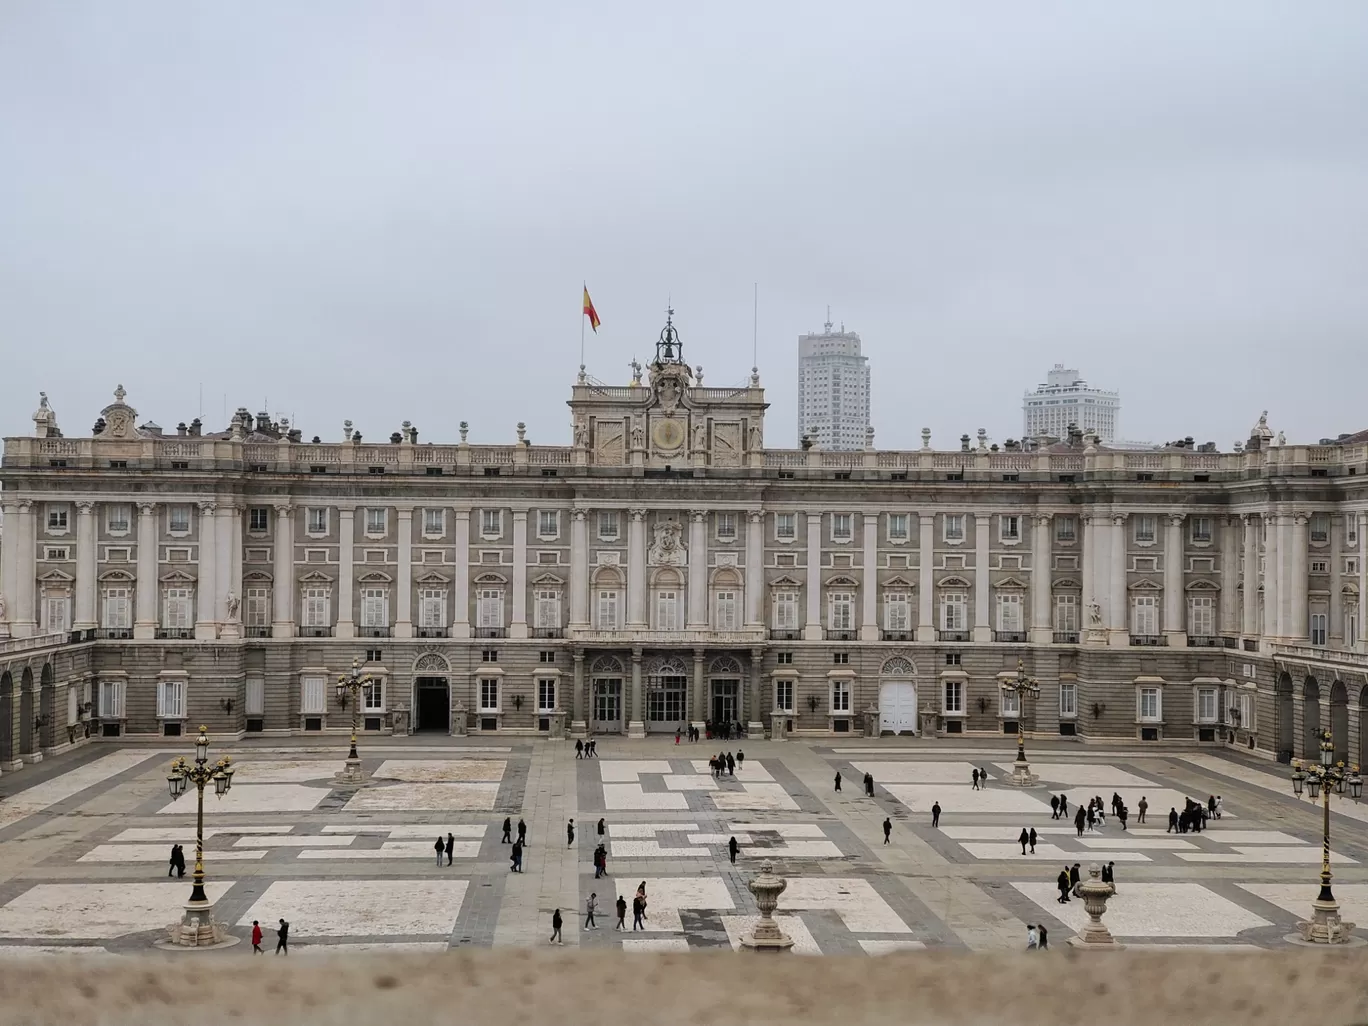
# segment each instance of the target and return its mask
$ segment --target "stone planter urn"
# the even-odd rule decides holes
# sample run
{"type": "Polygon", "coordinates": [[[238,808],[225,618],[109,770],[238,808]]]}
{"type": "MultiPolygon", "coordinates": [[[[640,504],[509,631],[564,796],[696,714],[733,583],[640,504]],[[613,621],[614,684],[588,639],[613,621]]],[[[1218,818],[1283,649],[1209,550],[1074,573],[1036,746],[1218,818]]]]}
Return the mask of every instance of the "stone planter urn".
{"type": "Polygon", "coordinates": [[[791,949],[794,942],[781,931],[773,918],[773,913],[777,907],[779,895],[786,889],[787,880],[774,874],[772,862],[767,860],[762,863],[759,874],[747,883],[748,889],[754,894],[760,913],[760,917],[752,933],[739,941],[745,949],[760,952],[780,953],[791,949]]]}
{"type": "Polygon", "coordinates": [[[1089,878],[1079,883],[1075,892],[1082,896],[1089,921],[1082,933],[1070,939],[1069,943],[1073,946],[1101,950],[1118,950],[1123,947],[1116,942],[1102,921],[1102,917],[1106,910],[1106,902],[1116,892],[1113,884],[1101,882],[1101,869],[1097,863],[1089,866],[1089,878]]]}

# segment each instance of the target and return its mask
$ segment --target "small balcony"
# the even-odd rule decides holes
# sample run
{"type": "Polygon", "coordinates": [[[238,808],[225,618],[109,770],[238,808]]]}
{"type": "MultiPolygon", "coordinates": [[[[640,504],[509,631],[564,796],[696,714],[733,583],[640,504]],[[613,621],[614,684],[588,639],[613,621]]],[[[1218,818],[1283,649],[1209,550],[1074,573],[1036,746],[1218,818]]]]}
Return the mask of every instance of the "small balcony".
{"type": "Polygon", "coordinates": [[[1223,648],[1230,650],[1236,650],[1239,646],[1239,638],[1225,636],[1221,638],[1223,648]]]}
{"type": "Polygon", "coordinates": [[[94,633],[97,640],[130,640],[133,636],[133,632],[131,628],[97,628],[94,633]]]}
{"type": "Polygon", "coordinates": [[[157,640],[190,640],[194,638],[194,628],[156,628],[154,635],[157,640]]]}
{"type": "Polygon", "coordinates": [[[833,641],[842,641],[849,642],[858,640],[858,632],[850,630],[834,630],[828,632],[827,639],[833,641]]]}
{"type": "Polygon", "coordinates": [[[1055,631],[1052,635],[1052,641],[1056,644],[1073,644],[1075,645],[1079,643],[1079,633],[1076,631],[1055,631]]]}
{"type": "Polygon", "coordinates": [[[420,627],[416,629],[416,636],[421,639],[442,639],[450,637],[450,628],[444,627],[420,627]]]}
{"type": "Polygon", "coordinates": [[[1259,649],[1257,640],[1248,638],[1242,639],[1242,646],[1244,651],[1253,653],[1257,653],[1259,649]]]}
{"type": "Polygon", "coordinates": [[[783,629],[770,629],[768,633],[770,641],[797,641],[801,639],[801,633],[799,630],[783,629]]]}
{"type": "Polygon", "coordinates": [[[914,637],[914,633],[910,631],[895,631],[881,630],[880,635],[880,640],[888,642],[907,642],[912,641],[914,637]]]}
{"type": "Polygon", "coordinates": [[[507,637],[507,628],[501,627],[477,627],[475,631],[476,638],[483,639],[503,639],[507,637]]]}
{"type": "Polygon", "coordinates": [[[1216,648],[1223,647],[1223,639],[1218,636],[1210,635],[1199,635],[1187,634],[1187,643],[1188,647],[1197,648],[1216,648]]]}
{"type": "Polygon", "coordinates": [[[537,627],[533,628],[532,635],[534,639],[560,639],[564,637],[564,629],[557,627],[537,627]]]}
{"type": "Polygon", "coordinates": [[[388,626],[364,626],[359,629],[359,636],[363,638],[388,638],[392,636],[392,628],[388,626]]]}
{"type": "Polygon", "coordinates": [[[272,630],[269,625],[249,625],[245,627],[246,638],[267,638],[271,636],[272,630]]]}
{"type": "Polygon", "coordinates": [[[299,637],[312,638],[331,638],[333,635],[333,628],[329,626],[307,626],[299,628],[299,637]]]}
{"type": "Polygon", "coordinates": [[[98,631],[92,629],[68,631],[67,644],[77,644],[95,640],[98,631]]]}
{"type": "Polygon", "coordinates": [[[938,640],[944,642],[968,642],[971,636],[969,631],[965,630],[940,630],[938,633],[938,640]]]}
{"type": "Polygon", "coordinates": [[[994,631],[993,636],[994,641],[1000,643],[1025,643],[1027,639],[1027,634],[1023,631],[994,631]]]}
{"type": "Polygon", "coordinates": [[[1144,634],[1146,635],[1132,634],[1129,637],[1129,645],[1137,647],[1163,647],[1167,645],[1167,640],[1165,636],[1144,634]]]}

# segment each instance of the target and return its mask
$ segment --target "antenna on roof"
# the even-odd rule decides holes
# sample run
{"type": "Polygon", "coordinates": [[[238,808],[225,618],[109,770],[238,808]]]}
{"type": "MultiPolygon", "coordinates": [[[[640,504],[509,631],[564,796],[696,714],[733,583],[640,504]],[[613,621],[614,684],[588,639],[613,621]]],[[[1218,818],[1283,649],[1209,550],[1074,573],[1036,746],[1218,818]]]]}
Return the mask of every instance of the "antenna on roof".
{"type": "Polygon", "coordinates": [[[758,282],[754,283],[753,308],[753,373],[758,367],[758,282]]]}
{"type": "Polygon", "coordinates": [[[825,324],[824,326],[826,334],[830,335],[832,324],[830,317],[830,307],[828,303],[827,310],[827,314],[825,324]]]}
{"type": "Polygon", "coordinates": [[[202,420],[203,414],[203,387],[202,382],[199,385],[199,393],[198,410],[197,414],[202,420]]]}

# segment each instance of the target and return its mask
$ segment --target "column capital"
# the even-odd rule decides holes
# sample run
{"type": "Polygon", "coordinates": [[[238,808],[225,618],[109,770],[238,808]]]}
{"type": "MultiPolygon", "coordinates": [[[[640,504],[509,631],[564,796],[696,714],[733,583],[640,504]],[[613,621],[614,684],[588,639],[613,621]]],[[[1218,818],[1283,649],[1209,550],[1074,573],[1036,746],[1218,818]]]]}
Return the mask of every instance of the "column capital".
{"type": "Polygon", "coordinates": [[[693,523],[700,524],[705,522],[708,514],[708,510],[695,509],[697,510],[690,510],[689,515],[693,523]]]}
{"type": "Polygon", "coordinates": [[[757,523],[762,522],[765,514],[763,509],[752,509],[747,511],[748,518],[751,523],[757,523]]]}
{"type": "Polygon", "coordinates": [[[17,500],[16,505],[19,513],[24,514],[32,512],[35,504],[33,499],[26,498],[17,500]]]}
{"type": "Polygon", "coordinates": [[[572,661],[577,665],[582,665],[585,660],[585,654],[583,650],[579,649],[572,650],[572,661]]]}
{"type": "MultiPolygon", "coordinates": [[[[572,520],[581,523],[587,521],[588,511],[582,508],[577,508],[572,511],[572,520]]],[[[464,514],[468,519],[469,511],[465,511],[464,514]]],[[[458,510],[458,517],[463,514],[458,510]]]]}
{"type": "Polygon", "coordinates": [[[218,505],[215,501],[209,500],[201,500],[196,503],[197,508],[201,513],[208,514],[213,514],[216,510],[218,505]]]}
{"type": "Polygon", "coordinates": [[[1310,514],[1304,511],[1295,511],[1291,516],[1292,521],[1295,526],[1305,526],[1310,521],[1310,514]]]}
{"type": "Polygon", "coordinates": [[[864,512],[862,515],[866,524],[877,521],[880,515],[878,512],[864,512]]]}
{"type": "MultiPolygon", "coordinates": [[[[520,520],[526,522],[528,515],[528,509],[513,509],[512,515],[515,522],[520,520]]],[[[406,511],[411,518],[412,510],[405,511],[400,509],[401,518],[406,511]]]]}
{"type": "Polygon", "coordinates": [[[1114,513],[1109,514],[1109,518],[1112,524],[1117,527],[1124,526],[1129,516],[1129,513],[1114,513]]]}
{"type": "Polygon", "coordinates": [[[143,516],[150,516],[155,514],[157,510],[158,504],[151,502],[140,502],[136,504],[139,514],[143,516]]]}
{"type": "Polygon", "coordinates": [[[85,516],[93,515],[96,504],[95,501],[81,500],[75,503],[78,515],[85,516]]]}
{"type": "Polygon", "coordinates": [[[922,512],[918,514],[920,524],[929,526],[934,524],[935,514],[931,513],[922,512]]]}
{"type": "Polygon", "coordinates": [[[991,523],[991,519],[994,514],[982,512],[975,512],[974,515],[976,525],[986,525],[991,523]]]}
{"type": "Polygon", "coordinates": [[[631,650],[631,657],[633,664],[639,665],[643,659],[644,649],[641,647],[633,647],[631,650]]]}
{"type": "Polygon", "coordinates": [[[1254,515],[1249,513],[1241,513],[1238,518],[1244,527],[1249,527],[1252,523],[1254,519],[1254,515]]]}
{"type": "Polygon", "coordinates": [[[1051,524],[1054,514],[1046,512],[1039,512],[1034,515],[1037,526],[1047,527],[1051,524]]]}
{"type": "Polygon", "coordinates": [[[630,519],[634,522],[641,522],[645,520],[648,511],[643,508],[633,508],[628,510],[630,519]]]}
{"type": "MultiPolygon", "coordinates": [[[[351,518],[354,519],[356,507],[338,507],[339,517],[351,518]]],[[[278,512],[282,507],[277,507],[278,512]]]]}
{"type": "Polygon", "coordinates": [[[1168,513],[1167,518],[1168,522],[1171,527],[1180,527],[1185,522],[1186,514],[1180,513],[1168,513]]]}

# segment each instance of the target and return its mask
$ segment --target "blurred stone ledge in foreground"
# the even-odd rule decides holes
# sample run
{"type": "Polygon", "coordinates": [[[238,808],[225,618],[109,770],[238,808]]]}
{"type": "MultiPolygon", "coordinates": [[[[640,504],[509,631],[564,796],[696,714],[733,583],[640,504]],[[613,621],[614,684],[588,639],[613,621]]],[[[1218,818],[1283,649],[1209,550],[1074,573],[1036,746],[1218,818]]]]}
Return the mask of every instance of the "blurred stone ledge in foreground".
{"type": "Polygon", "coordinates": [[[252,958],[239,947],[228,951],[94,961],[70,957],[0,961],[0,1025],[201,1026],[229,1023],[311,1026],[466,1024],[578,1026],[582,1024],[769,1026],[808,1024],[927,1026],[1061,1026],[1087,1022],[1121,1026],[1231,1024],[1254,1026],[1310,1021],[1325,1026],[1368,1024],[1368,955],[1346,952],[1237,953],[1192,951],[970,955],[907,953],[872,959],[738,954],[586,954],[524,950],[478,951],[442,956],[306,957],[303,943],[295,955],[252,958]]]}

